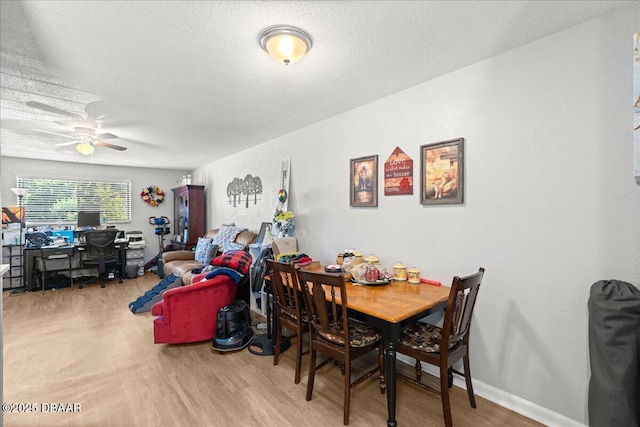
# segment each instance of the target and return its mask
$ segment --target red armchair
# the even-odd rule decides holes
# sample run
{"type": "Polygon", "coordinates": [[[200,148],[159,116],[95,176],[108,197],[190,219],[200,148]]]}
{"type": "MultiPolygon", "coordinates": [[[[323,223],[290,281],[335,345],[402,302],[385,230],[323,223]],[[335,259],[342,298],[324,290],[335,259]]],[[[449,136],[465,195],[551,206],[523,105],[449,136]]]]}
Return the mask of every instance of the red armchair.
{"type": "Polygon", "coordinates": [[[218,310],[234,301],[237,285],[231,277],[224,275],[219,275],[203,282],[199,281],[206,275],[202,274],[194,277],[191,285],[174,288],[165,292],[162,300],[152,306],[152,315],[159,316],[154,321],[154,343],[159,344],[189,343],[209,340],[215,337],[218,310]]]}

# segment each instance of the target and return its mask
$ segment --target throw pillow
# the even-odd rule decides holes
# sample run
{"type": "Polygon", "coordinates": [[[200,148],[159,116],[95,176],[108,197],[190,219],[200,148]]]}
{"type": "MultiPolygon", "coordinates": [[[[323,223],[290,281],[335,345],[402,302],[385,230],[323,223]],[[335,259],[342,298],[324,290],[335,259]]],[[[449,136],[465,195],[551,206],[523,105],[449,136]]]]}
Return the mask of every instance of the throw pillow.
{"type": "Polygon", "coordinates": [[[243,244],[234,242],[228,242],[223,245],[223,253],[225,253],[234,250],[244,250],[245,248],[243,244]]]}
{"type": "Polygon", "coordinates": [[[222,226],[219,230],[217,234],[212,239],[213,243],[218,245],[221,247],[228,242],[233,242],[239,233],[245,230],[245,229],[233,226],[222,226]]]}
{"type": "Polygon", "coordinates": [[[217,252],[217,245],[213,244],[212,239],[210,239],[199,237],[197,243],[195,250],[195,260],[202,264],[208,264],[213,256],[212,251],[214,247],[217,252]]]}
{"type": "Polygon", "coordinates": [[[229,276],[237,285],[244,276],[244,275],[240,273],[236,270],[226,267],[216,267],[205,276],[206,280],[211,279],[219,275],[224,275],[229,276]]]}
{"type": "Polygon", "coordinates": [[[246,275],[250,269],[252,260],[251,256],[247,252],[243,251],[230,251],[213,259],[211,263],[214,266],[224,267],[228,267],[235,270],[244,275],[246,275]]]}

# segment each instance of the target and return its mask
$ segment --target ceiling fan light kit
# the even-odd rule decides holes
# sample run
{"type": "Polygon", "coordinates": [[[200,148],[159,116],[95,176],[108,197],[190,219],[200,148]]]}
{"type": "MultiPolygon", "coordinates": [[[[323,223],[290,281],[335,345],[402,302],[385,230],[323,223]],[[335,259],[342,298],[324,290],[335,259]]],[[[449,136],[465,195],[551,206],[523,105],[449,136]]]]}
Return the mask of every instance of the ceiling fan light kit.
{"type": "Polygon", "coordinates": [[[284,25],[276,25],[265,29],[260,36],[260,44],[274,59],[287,65],[298,61],[312,48],[312,41],[310,35],[302,29],[296,27],[284,25]]]}
{"type": "Polygon", "coordinates": [[[64,126],[73,128],[73,135],[66,135],[50,131],[33,129],[38,132],[59,136],[72,139],[72,141],[55,144],[55,146],[65,146],[75,144],[77,152],[86,155],[92,154],[95,150],[94,146],[98,146],[123,151],[128,148],[102,141],[101,139],[112,139],[119,138],[115,135],[110,133],[99,133],[107,106],[103,101],[97,101],[89,103],[85,107],[86,117],[84,118],[77,114],[52,106],[38,102],[30,101],[25,104],[33,108],[60,115],[65,115],[72,118],[71,120],[59,120],[54,123],[64,126]]]}
{"type": "Polygon", "coordinates": [[[85,142],[81,142],[76,145],[76,149],[80,154],[87,155],[91,154],[94,152],[94,148],[89,141],[83,141],[85,142]]]}

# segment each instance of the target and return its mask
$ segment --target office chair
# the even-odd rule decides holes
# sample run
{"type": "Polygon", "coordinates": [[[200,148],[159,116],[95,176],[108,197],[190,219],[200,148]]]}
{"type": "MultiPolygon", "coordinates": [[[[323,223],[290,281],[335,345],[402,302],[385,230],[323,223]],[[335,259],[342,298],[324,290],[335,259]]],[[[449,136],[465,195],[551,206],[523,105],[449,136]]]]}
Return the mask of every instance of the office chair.
{"type": "MultiPolygon", "coordinates": [[[[114,229],[109,229],[105,230],[94,230],[85,232],[86,248],[82,262],[83,266],[85,266],[98,269],[98,275],[102,289],[105,287],[104,280],[104,275],[107,265],[116,265],[118,262],[118,252],[115,245],[115,241],[118,231],[114,229]]],[[[121,276],[118,283],[122,282],[121,276]]],[[[79,288],[83,287],[81,284],[79,288]]]]}

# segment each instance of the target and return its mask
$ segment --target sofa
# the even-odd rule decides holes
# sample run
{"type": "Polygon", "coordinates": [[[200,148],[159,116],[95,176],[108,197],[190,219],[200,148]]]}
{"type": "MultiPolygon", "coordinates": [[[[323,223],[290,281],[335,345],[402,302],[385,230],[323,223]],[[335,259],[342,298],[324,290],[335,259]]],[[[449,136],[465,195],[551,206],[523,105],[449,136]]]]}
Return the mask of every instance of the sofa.
{"type": "MultiPolygon", "coordinates": [[[[165,275],[173,274],[181,278],[183,285],[188,285],[192,283],[194,273],[191,272],[195,269],[201,269],[209,264],[210,259],[206,263],[196,260],[196,251],[177,250],[179,251],[169,251],[163,253],[163,270],[165,275]]],[[[257,239],[257,233],[251,231],[238,229],[232,226],[225,226],[220,228],[209,230],[203,238],[214,240],[213,242],[219,241],[222,244],[217,244],[217,253],[212,253],[210,258],[213,258],[223,250],[224,244],[230,242],[236,244],[246,250],[248,250],[249,245],[257,239]],[[225,234],[226,238],[221,240],[219,233],[225,234]],[[235,228],[235,230],[230,230],[230,228],[235,228]],[[232,235],[233,240],[230,240],[232,235]]]]}
{"type": "Polygon", "coordinates": [[[233,302],[235,298],[237,285],[232,277],[225,275],[219,275],[204,281],[199,281],[207,274],[200,274],[195,277],[193,285],[174,288],[165,292],[162,301],[158,302],[152,306],[152,316],[159,316],[154,319],[154,344],[173,344],[198,342],[212,339],[216,334],[217,317],[219,309],[233,302]]]}
{"type": "Polygon", "coordinates": [[[217,318],[219,310],[237,300],[242,289],[248,289],[248,281],[252,258],[247,251],[237,249],[228,251],[214,258],[212,262],[213,269],[193,276],[193,283],[188,286],[184,286],[167,290],[163,295],[162,301],[158,302],[152,306],[152,314],[157,317],[154,321],[154,343],[159,344],[164,343],[171,344],[197,342],[211,339],[216,335],[217,318]],[[242,286],[243,281],[246,286],[242,286]]]}

